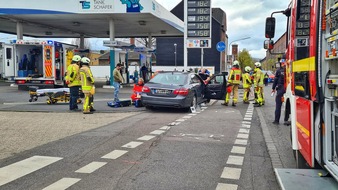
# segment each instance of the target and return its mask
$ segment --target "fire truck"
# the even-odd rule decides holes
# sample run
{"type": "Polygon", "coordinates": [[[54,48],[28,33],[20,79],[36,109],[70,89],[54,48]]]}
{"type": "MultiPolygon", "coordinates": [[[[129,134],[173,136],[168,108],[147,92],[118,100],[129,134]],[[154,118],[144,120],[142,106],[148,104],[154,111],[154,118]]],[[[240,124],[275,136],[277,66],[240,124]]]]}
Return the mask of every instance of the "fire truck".
{"type": "Polygon", "coordinates": [[[284,10],[274,12],[266,19],[265,32],[265,37],[268,38],[264,43],[264,47],[273,53],[284,53],[286,66],[285,71],[285,84],[286,92],[284,96],[285,113],[290,115],[291,125],[291,142],[298,169],[289,169],[283,168],[275,169],[275,172],[282,189],[338,189],[338,79],[338,57],[337,53],[338,37],[338,0],[291,0],[288,8],[284,10]],[[275,32],[276,20],[273,14],[284,14],[287,19],[286,42],[286,52],[273,52],[273,40],[275,32]]]}
{"type": "Polygon", "coordinates": [[[37,86],[40,88],[51,88],[63,86],[63,81],[67,67],[71,63],[71,59],[77,46],[50,40],[41,40],[32,39],[28,40],[13,40],[8,44],[2,43],[0,48],[1,60],[1,77],[8,79],[13,79],[18,86],[18,89],[27,90],[31,86],[37,86]]]}

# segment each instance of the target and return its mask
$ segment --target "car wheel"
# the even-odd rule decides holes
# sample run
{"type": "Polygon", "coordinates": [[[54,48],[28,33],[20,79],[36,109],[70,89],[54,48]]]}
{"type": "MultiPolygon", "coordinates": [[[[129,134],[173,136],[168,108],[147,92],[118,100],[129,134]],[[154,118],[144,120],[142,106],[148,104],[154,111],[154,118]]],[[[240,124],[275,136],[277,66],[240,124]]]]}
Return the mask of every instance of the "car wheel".
{"type": "Polygon", "coordinates": [[[189,112],[190,111],[191,113],[191,107],[193,107],[195,111],[197,108],[197,98],[195,95],[192,100],[191,104],[189,108],[187,108],[189,112]]]}

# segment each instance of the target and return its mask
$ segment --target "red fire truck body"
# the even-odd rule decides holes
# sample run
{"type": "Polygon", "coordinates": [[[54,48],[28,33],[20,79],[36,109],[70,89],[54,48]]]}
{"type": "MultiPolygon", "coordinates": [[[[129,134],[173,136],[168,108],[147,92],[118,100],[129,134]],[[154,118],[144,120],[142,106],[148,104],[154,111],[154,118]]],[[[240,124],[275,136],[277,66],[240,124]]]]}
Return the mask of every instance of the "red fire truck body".
{"type": "Polygon", "coordinates": [[[298,168],[311,168],[314,170],[286,169],[276,169],[276,175],[283,189],[294,189],[299,188],[304,189],[315,189],[324,187],[326,189],[338,189],[337,181],[338,179],[338,57],[336,51],[336,47],[338,44],[338,1],[330,0],[292,0],[286,10],[273,12],[267,19],[266,24],[266,37],[271,39],[265,41],[266,48],[271,50],[273,41],[275,26],[275,18],[272,16],[277,13],[282,13],[287,16],[286,47],[286,52],[271,52],[285,54],[285,84],[286,92],[284,96],[285,110],[286,114],[290,113],[291,127],[291,140],[298,168]],[[322,176],[329,176],[328,178],[320,177],[322,176]]]}

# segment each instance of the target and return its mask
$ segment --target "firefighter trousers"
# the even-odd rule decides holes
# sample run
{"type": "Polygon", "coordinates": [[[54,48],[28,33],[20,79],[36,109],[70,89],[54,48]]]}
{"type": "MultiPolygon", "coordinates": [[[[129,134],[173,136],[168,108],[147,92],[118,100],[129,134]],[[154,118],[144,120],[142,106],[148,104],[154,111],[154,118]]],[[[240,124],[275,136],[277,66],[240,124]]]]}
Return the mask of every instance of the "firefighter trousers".
{"type": "Polygon", "coordinates": [[[250,88],[244,88],[243,102],[247,103],[248,101],[249,103],[249,100],[250,88]]]}
{"type": "Polygon", "coordinates": [[[255,102],[259,104],[259,105],[263,105],[262,89],[262,87],[258,87],[260,86],[256,87],[255,88],[255,102]]]}
{"type": "Polygon", "coordinates": [[[85,95],[83,106],[83,112],[90,112],[90,109],[92,105],[92,96],[93,96],[92,94],[88,92],[89,93],[84,93],[85,95]]]}
{"type": "MultiPolygon", "coordinates": [[[[236,104],[238,100],[238,89],[239,85],[238,84],[234,84],[234,86],[233,84],[231,88],[233,89],[231,91],[233,95],[233,103],[236,104]]],[[[228,104],[230,100],[230,97],[231,93],[227,93],[226,96],[225,103],[228,104]]]]}

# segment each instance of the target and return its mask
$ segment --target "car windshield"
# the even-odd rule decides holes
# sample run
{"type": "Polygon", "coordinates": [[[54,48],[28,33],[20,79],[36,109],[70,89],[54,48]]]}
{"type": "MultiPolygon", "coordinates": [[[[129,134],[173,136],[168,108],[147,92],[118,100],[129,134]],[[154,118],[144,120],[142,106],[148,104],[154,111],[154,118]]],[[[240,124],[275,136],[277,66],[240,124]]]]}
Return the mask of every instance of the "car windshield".
{"type": "Polygon", "coordinates": [[[148,82],[161,84],[178,85],[185,85],[187,80],[187,77],[188,75],[180,73],[169,72],[167,73],[159,73],[152,79],[148,82]]]}

